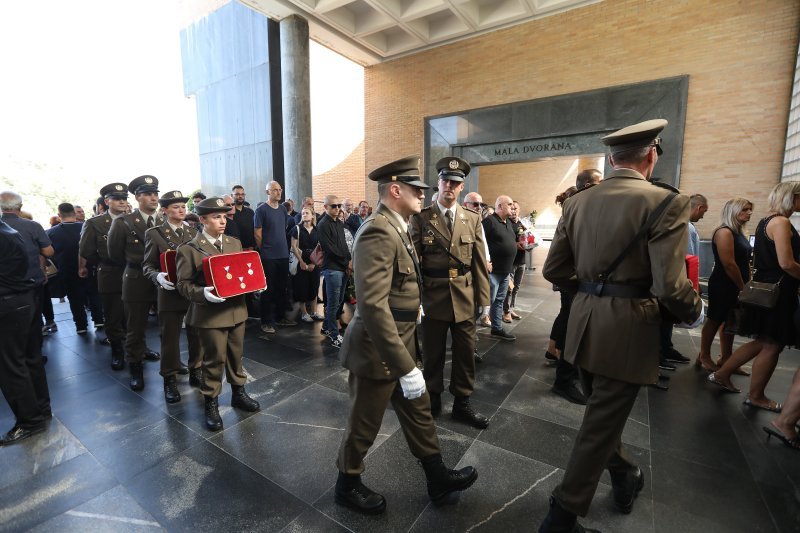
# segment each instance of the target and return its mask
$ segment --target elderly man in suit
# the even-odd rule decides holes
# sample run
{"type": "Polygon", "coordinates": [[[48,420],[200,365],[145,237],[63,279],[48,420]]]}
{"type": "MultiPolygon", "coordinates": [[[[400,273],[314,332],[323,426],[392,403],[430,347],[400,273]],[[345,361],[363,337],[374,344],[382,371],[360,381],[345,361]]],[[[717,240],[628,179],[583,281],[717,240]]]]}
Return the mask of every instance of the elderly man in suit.
{"type": "Polygon", "coordinates": [[[143,359],[155,361],[161,359],[159,354],[147,348],[145,339],[146,327],[150,309],[157,301],[156,288],[143,274],[142,266],[145,250],[145,233],[147,229],[160,225],[163,221],[157,212],[158,202],[158,179],[149,175],[142,175],[130,182],[127,189],[135,195],[139,207],[131,213],[120,216],[114,220],[108,234],[108,251],[110,259],[124,269],[122,281],[122,300],[124,304],[127,322],[125,349],[130,375],[129,385],[132,390],[139,391],[144,388],[143,359]]]}
{"type": "Polygon", "coordinates": [[[213,293],[213,287],[205,285],[203,271],[203,258],[217,254],[241,252],[243,247],[238,239],[223,234],[227,221],[226,212],[230,210],[222,198],[210,197],[197,204],[196,209],[204,228],[193,239],[178,248],[176,261],[178,293],[191,302],[186,319],[187,326],[198,328],[203,354],[203,378],[201,389],[205,402],[205,426],[212,431],[220,431],[224,426],[218,410],[218,397],[221,393],[223,370],[232,389],[231,406],[253,413],[261,408],[259,403],[250,397],[245,390],[246,376],[242,363],[245,326],[247,311],[244,295],[227,298],[221,298],[213,293]]]}
{"type": "Polygon", "coordinates": [[[472,466],[453,471],[444,465],[430,408],[430,400],[422,373],[416,366],[416,349],[415,330],[420,308],[420,276],[418,260],[408,232],[407,217],[420,212],[426,186],[418,175],[419,157],[407,157],[370,172],[369,179],[377,181],[381,205],[362,225],[354,245],[354,266],[357,307],[352,321],[346,331],[341,349],[342,365],[350,371],[349,380],[351,403],[349,418],[337,460],[339,474],[335,489],[335,502],[363,513],[374,514],[385,512],[385,498],[363,485],[360,475],[364,469],[363,460],[377,435],[387,406],[391,401],[412,454],[420,460],[426,474],[429,498],[437,505],[449,502],[449,494],[469,488],[477,478],[477,472],[472,466]]]}
{"type": "Polygon", "coordinates": [[[643,474],[622,446],[621,435],[640,388],[658,380],[659,328],[662,318],[661,309],[684,322],[692,322],[702,315],[702,303],[686,275],[684,257],[687,241],[687,224],[689,217],[689,198],[668,186],[657,186],[649,181],[661,150],[659,134],[668,123],[659,119],[630,126],[604,137],[603,142],[611,148],[610,162],[614,169],[600,184],[581,190],[566,201],[543,271],[544,278],[562,288],[577,288],[570,314],[564,358],[580,368],[588,403],[563,480],[553,491],[549,513],[538,530],[542,533],[585,531],[575,518],[587,514],[603,470],[608,469],[611,476],[614,504],[622,513],[629,513],[644,483],[643,474]]]}
{"type": "MultiPolygon", "coordinates": [[[[161,343],[161,364],[160,373],[164,380],[164,392],[166,403],[178,403],[181,398],[177,388],[176,377],[178,373],[187,373],[181,362],[179,340],[184,318],[190,303],[175,291],[175,279],[167,280],[167,273],[161,270],[161,255],[169,251],[175,251],[180,245],[193,239],[197,233],[196,229],[184,223],[187,198],[179,191],[168,191],[158,201],[165,215],[163,224],[147,230],[145,234],[145,254],[143,262],[143,273],[158,289],[158,314],[161,343]]],[[[191,386],[200,387],[202,378],[202,354],[198,331],[192,326],[186,325],[189,357],[189,378],[191,386]]]]}
{"type": "Polygon", "coordinates": [[[431,397],[431,411],[436,417],[441,410],[441,397],[444,387],[444,371],[447,333],[452,336],[452,364],[449,390],[455,398],[452,411],[452,417],[481,429],[488,427],[488,419],[473,410],[469,400],[474,390],[476,360],[474,356],[476,341],[475,306],[488,306],[490,295],[483,234],[480,215],[457,204],[458,196],[464,187],[464,179],[471,169],[469,163],[459,157],[444,157],[435,164],[439,173],[437,201],[410,219],[410,231],[416,251],[420,259],[423,281],[422,299],[424,312],[423,327],[424,378],[431,397]]]}

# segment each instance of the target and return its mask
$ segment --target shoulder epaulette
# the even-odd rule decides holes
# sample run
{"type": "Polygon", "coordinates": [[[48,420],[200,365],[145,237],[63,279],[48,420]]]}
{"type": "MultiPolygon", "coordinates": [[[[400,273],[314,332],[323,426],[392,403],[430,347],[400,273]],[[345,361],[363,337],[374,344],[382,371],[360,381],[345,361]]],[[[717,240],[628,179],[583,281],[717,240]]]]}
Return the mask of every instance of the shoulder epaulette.
{"type": "Polygon", "coordinates": [[[476,210],[472,208],[466,207],[462,205],[461,207],[466,211],[468,211],[480,216],[480,213],[476,210]]]}
{"type": "Polygon", "coordinates": [[[663,188],[675,193],[680,193],[680,190],[669,184],[665,183],[661,181],[651,181],[650,183],[658,187],[663,188]]]}

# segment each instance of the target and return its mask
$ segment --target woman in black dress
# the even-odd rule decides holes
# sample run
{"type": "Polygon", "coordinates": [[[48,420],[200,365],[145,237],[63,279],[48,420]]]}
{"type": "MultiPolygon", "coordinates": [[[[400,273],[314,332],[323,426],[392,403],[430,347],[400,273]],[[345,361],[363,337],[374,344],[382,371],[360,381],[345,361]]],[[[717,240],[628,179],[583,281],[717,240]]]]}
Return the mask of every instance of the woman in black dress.
{"type": "Polygon", "coordinates": [[[316,311],[320,276],[315,264],[311,261],[310,255],[318,243],[315,212],[309,207],[303,207],[301,211],[301,223],[295,227],[291,235],[291,248],[298,260],[298,269],[293,281],[293,291],[294,299],[301,304],[301,321],[308,323],[323,319],[316,311]]]}
{"type": "MultiPolygon", "coordinates": [[[[695,364],[710,372],[722,366],[731,357],[734,334],[725,332],[724,327],[730,313],[737,305],[739,294],[750,277],[749,265],[752,252],[752,248],[743,232],[743,227],[750,219],[753,209],[753,203],[743,198],[735,198],[726,202],[722,210],[722,225],[715,230],[712,239],[712,248],[714,259],[714,266],[708,284],[709,305],[701,336],[701,348],[695,364]],[[717,363],[712,360],[710,354],[711,345],[718,330],[720,334],[721,357],[717,363]]],[[[736,373],[747,374],[737,369],[736,373]]]]}
{"type": "Polygon", "coordinates": [[[781,404],[766,397],[765,389],[777,364],[779,354],[785,346],[799,346],[798,333],[794,320],[795,312],[798,306],[798,288],[800,284],[800,264],[797,260],[800,255],[800,235],[790,223],[788,217],[794,212],[800,211],[800,181],[790,181],[777,184],[769,195],[770,214],[759,222],[755,235],[753,280],[768,283],[779,283],[779,294],[777,303],[773,309],[767,309],[747,305],[738,333],[755,339],[738,348],[720,369],[709,375],[708,380],[730,392],[740,392],[731,381],[733,371],[757,356],[753,368],[748,397],[743,402],[747,405],[777,412],[781,411],[781,404]]]}

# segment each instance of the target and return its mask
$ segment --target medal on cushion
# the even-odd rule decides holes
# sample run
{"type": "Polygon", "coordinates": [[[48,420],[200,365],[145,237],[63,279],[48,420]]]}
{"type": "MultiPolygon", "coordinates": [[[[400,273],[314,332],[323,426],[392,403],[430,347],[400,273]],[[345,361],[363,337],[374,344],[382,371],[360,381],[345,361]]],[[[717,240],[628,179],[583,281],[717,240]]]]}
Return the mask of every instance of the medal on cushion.
{"type": "Polygon", "coordinates": [[[248,268],[247,273],[249,275],[253,275],[254,271],[253,273],[252,267],[252,263],[247,263],[248,268]]]}
{"type": "Polygon", "coordinates": [[[245,289],[246,288],[246,284],[243,282],[244,278],[245,277],[241,277],[237,278],[240,280],[240,287],[241,289],[245,289]]]}
{"type": "Polygon", "coordinates": [[[231,280],[233,276],[232,275],[229,271],[230,267],[231,266],[225,266],[224,269],[226,273],[226,279],[231,280]]]}

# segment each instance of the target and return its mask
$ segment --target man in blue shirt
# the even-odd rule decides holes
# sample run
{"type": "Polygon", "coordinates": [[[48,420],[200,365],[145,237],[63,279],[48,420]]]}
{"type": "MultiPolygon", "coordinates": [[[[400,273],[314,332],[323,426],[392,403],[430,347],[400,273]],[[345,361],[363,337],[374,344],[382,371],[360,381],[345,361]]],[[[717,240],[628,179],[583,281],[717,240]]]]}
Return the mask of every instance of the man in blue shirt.
{"type": "Polygon", "coordinates": [[[58,270],[57,278],[66,292],[77,333],[82,335],[87,333],[88,321],[86,311],[87,280],[78,276],[79,261],[79,245],[82,222],[77,221],[77,214],[72,203],[63,203],[58,206],[58,214],[62,222],[46,232],[51,241],[55,252],[54,261],[58,270]]]}
{"type": "Polygon", "coordinates": [[[254,233],[256,246],[260,253],[267,281],[267,290],[261,295],[261,328],[265,333],[275,334],[275,326],[295,326],[296,323],[285,318],[287,284],[289,275],[289,252],[286,235],[289,225],[289,217],[285,208],[281,203],[282,187],[277,181],[271,181],[267,187],[268,200],[256,209],[254,217],[254,233]]]}

